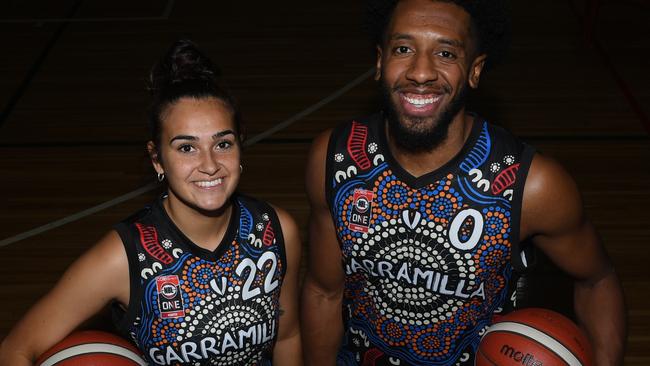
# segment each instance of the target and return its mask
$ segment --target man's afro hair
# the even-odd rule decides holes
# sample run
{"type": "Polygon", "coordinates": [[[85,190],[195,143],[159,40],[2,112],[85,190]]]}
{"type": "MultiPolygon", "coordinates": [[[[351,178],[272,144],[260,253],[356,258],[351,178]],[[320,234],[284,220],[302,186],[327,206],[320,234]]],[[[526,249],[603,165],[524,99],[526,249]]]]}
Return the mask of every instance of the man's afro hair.
{"type": "MultiPolygon", "coordinates": [[[[489,55],[485,67],[489,68],[500,61],[504,57],[510,42],[510,14],[507,0],[430,0],[453,3],[463,8],[471,17],[478,36],[480,52],[489,55]]],[[[399,0],[366,0],[364,27],[371,37],[372,42],[379,45],[383,44],[385,32],[394,10],[399,0]]]]}

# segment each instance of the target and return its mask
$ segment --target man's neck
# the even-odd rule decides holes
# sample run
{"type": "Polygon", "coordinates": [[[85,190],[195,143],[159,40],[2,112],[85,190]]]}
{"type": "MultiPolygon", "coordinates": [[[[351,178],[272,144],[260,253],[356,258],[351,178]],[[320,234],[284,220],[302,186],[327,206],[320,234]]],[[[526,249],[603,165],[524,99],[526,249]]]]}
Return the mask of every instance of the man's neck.
{"type": "Polygon", "coordinates": [[[415,177],[419,177],[435,170],[441,167],[452,159],[458,154],[465,144],[471,132],[474,121],[474,116],[465,113],[463,108],[456,116],[449,126],[447,137],[438,145],[430,151],[418,152],[414,153],[403,149],[396,145],[394,141],[391,137],[389,129],[386,127],[386,133],[388,140],[389,147],[393,156],[404,170],[415,177]]]}

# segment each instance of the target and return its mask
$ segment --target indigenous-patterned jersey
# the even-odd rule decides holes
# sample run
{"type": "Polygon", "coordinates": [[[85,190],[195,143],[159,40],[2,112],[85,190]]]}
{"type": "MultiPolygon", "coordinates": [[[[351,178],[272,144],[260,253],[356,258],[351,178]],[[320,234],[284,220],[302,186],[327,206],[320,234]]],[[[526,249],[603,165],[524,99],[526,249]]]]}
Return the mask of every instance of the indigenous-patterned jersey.
{"type": "Polygon", "coordinates": [[[130,303],[126,312],[117,310],[117,326],[138,345],[151,365],[266,365],[271,363],[271,354],[278,327],[279,307],[279,295],[286,264],[281,226],[273,207],[248,197],[236,194],[232,197],[233,211],[229,225],[222,241],[214,252],[202,248],[193,243],[176,227],[163,208],[162,199],[116,226],[127,252],[131,279],[130,303]]]}
{"type": "Polygon", "coordinates": [[[412,176],[400,166],[392,156],[386,138],[383,117],[377,115],[367,119],[340,125],[333,133],[328,146],[326,187],[328,202],[341,247],[346,275],[344,297],[345,336],[337,358],[340,365],[472,365],[481,334],[491,323],[494,314],[504,311],[515,297],[512,290],[513,265],[523,265],[518,245],[520,210],[524,183],[534,150],[500,128],[476,118],[469,138],[457,156],[437,170],[419,177],[412,176]]]}

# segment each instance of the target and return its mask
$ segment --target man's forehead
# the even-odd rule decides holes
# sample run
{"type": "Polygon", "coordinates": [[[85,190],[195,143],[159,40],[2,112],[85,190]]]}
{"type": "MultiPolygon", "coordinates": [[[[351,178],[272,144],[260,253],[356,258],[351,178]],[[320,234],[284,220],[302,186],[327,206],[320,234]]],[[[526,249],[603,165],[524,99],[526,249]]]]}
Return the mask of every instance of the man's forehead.
{"type": "Polygon", "coordinates": [[[393,14],[386,33],[387,39],[398,37],[414,32],[429,33],[436,38],[440,36],[456,40],[461,43],[464,43],[470,35],[471,19],[468,13],[462,8],[454,3],[430,0],[403,0],[398,3],[393,14]]]}
{"type": "Polygon", "coordinates": [[[407,23],[414,26],[423,26],[442,25],[447,27],[462,28],[468,28],[471,22],[471,17],[463,8],[451,2],[447,2],[432,0],[403,0],[398,2],[392,15],[392,19],[391,23],[398,24],[407,23]]]}

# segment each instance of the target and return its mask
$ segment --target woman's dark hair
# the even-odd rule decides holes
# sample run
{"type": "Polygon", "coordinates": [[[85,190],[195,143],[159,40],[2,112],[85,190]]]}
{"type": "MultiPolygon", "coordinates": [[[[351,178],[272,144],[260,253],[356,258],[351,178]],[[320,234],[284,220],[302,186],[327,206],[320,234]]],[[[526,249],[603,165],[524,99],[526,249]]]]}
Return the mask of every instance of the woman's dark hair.
{"type": "MultiPolygon", "coordinates": [[[[453,3],[463,8],[471,17],[478,40],[479,52],[487,54],[486,68],[490,68],[503,59],[510,43],[510,26],[511,28],[508,0],[434,0],[437,1],[453,3]]],[[[399,0],[366,0],[364,26],[374,45],[383,45],[385,34],[395,8],[399,0]]]]}
{"type": "Polygon", "coordinates": [[[149,109],[149,123],[152,141],[159,147],[160,141],[162,120],[167,109],[180,99],[186,97],[198,99],[207,98],[216,98],[222,101],[233,113],[235,131],[238,136],[242,133],[241,128],[240,113],[235,101],[231,95],[219,82],[219,72],[208,57],[191,41],[183,39],[175,42],[161,59],[153,66],[149,76],[148,85],[153,99],[149,109]]]}

